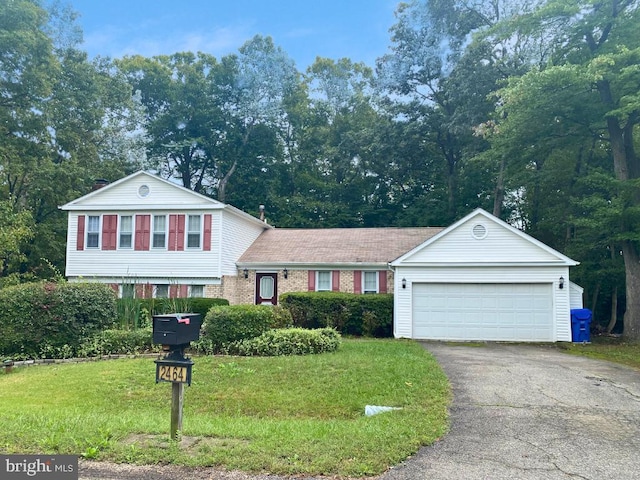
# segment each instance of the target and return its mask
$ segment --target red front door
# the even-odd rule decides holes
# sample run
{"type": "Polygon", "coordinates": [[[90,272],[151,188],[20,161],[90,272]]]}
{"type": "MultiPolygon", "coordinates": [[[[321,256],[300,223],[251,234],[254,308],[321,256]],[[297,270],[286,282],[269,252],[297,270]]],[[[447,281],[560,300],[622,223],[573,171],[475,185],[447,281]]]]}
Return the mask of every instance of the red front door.
{"type": "Polygon", "coordinates": [[[256,304],[273,305],[277,305],[277,273],[256,273],[256,304]]]}

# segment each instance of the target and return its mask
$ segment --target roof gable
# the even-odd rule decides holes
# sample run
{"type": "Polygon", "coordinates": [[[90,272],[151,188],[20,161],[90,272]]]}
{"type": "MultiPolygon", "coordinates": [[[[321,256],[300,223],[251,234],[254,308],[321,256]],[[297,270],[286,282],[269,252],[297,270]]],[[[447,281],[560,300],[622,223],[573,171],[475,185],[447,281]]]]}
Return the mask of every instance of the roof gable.
{"type": "Polygon", "coordinates": [[[575,261],[481,209],[476,210],[394,261],[393,266],[429,264],[471,264],[486,265],[523,264],[578,265],[575,261]]]}
{"type": "Polygon", "coordinates": [[[60,207],[63,210],[119,209],[130,208],[140,209],[167,208],[205,208],[209,209],[224,208],[222,203],[176,184],[144,171],[139,171],[76,199],[60,207]]]}

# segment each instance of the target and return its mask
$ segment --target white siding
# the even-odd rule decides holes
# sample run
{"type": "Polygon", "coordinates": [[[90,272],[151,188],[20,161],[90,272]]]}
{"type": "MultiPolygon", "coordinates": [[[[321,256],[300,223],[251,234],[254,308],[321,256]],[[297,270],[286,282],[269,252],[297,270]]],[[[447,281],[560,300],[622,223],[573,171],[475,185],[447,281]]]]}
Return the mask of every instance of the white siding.
{"type": "Polygon", "coordinates": [[[222,223],[221,234],[219,242],[225,247],[221,249],[220,263],[222,275],[229,275],[233,276],[237,275],[237,271],[236,262],[245,251],[258,237],[264,230],[267,225],[257,225],[253,223],[248,223],[238,216],[229,213],[225,211],[222,216],[222,223]]]}
{"type": "Polygon", "coordinates": [[[466,221],[444,235],[418,250],[412,255],[403,259],[403,264],[418,263],[481,263],[485,264],[496,263],[555,262],[560,263],[565,263],[558,257],[531,242],[528,238],[520,236],[502,225],[489,220],[482,215],[478,215],[466,221]],[[486,228],[486,237],[481,239],[473,238],[473,227],[479,224],[486,228]]]}
{"type": "Polygon", "coordinates": [[[194,193],[175,184],[170,183],[148,174],[140,174],[131,176],[113,184],[96,191],[69,204],[77,208],[118,210],[127,209],[143,210],[148,209],[181,207],[200,208],[222,208],[223,204],[194,193]],[[146,184],[149,188],[149,194],[145,197],[141,197],[138,193],[139,187],[146,184]]]}
{"type": "Polygon", "coordinates": [[[571,282],[569,282],[570,300],[570,309],[583,309],[583,293],[584,289],[578,285],[571,282]]]}
{"type": "Polygon", "coordinates": [[[397,267],[395,274],[395,316],[394,333],[395,337],[413,338],[412,327],[412,283],[543,283],[552,284],[553,306],[553,341],[571,341],[569,299],[569,291],[567,287],[569,276],[568,267],[564,266],[552,267],[462,267],[397,267]],[[559,289],[558,285],[560,276],[565,277],[565,288],[559,289]],[[407,286],[403,290],[402,285],[402,278],[406,279],[407,286]]]}

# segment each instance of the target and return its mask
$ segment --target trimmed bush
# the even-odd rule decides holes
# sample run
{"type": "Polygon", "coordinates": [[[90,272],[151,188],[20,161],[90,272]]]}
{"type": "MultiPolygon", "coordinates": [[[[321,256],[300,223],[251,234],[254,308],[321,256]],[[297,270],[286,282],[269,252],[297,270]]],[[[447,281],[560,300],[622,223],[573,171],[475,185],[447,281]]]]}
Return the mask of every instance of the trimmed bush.
{"type": "Polygon", "coordinates": [[[120,329],[111,329],[105,330],[94,335],[83,343],[78,350],[78,355],[82,357],[88,357],[117,354],[137,354],[148,353],[154,351],[158,351],[160,347],[152,344],[152,331],[150,328],[124,330],[120,329]]]}
{"type": "Polygon", "coordinates": [[[281,305],[291,312],[294,326],[311,329],[318,328],[331,327],[346,335],[382,337],[391,337],[393,333],[393,294],[383,294],[367,295],[332,292],[301,292],[302,293],[284,293],[280,298],[281,305]]]}
{"type": "Polygon", "coordinates": [[[226,354],[248,356],[271,356],[316,354],[335,351],[339,348],[341,341],[340,335],[335,329],[329,328],[311,330],[299,328],[291,328],[289,329],[276,329],[265,332],[259,336],[251,339],[247,339],[231,343],[223,347],[222,351],[226,354]]]}
{"type": "Polygon", "coordinates": [[[203,326],[203,341],[199,348],[218,350],[224,345],[236,341],[253,338],[272,328],[279,328],[291,325],[289,314],[284,312],[282,308],[258,305],[235,305],[214,307],[210,309],[205,318],[203,326]]]}
{"type": "Polygon", "coordinates": [[[0,290],[0,354],[17,359],[52,357],[70,357],[75,355],[82,342],[92,335],[113,325],[116,320],[116,297],[110,286],[97,283],[46,283],[42,282],[13,286],[0,290]]]}
{"type": "Polygon", "coordinates": [[[220,298],[156,298],[144,299],[122,298],[118,300],[118,316],[120,326],[124,328],[142,328],[150,326],[152,316],[169,313],[198,313],[204,319],[209,309],[215,306],[223,306],[229,304],[228,300],[220,298]]]}

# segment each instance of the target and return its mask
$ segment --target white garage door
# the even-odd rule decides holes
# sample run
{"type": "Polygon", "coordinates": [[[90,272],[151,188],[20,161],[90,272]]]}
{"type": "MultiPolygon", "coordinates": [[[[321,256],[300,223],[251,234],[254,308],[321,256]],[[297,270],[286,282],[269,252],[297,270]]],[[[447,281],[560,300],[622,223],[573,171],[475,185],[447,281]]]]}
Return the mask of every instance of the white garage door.
{"type": "Polygon", "coordinates": [[[553,341],[552,284],[429,284],[413,284],[413,337],[419,339],[516,341],[553,341]]]}

